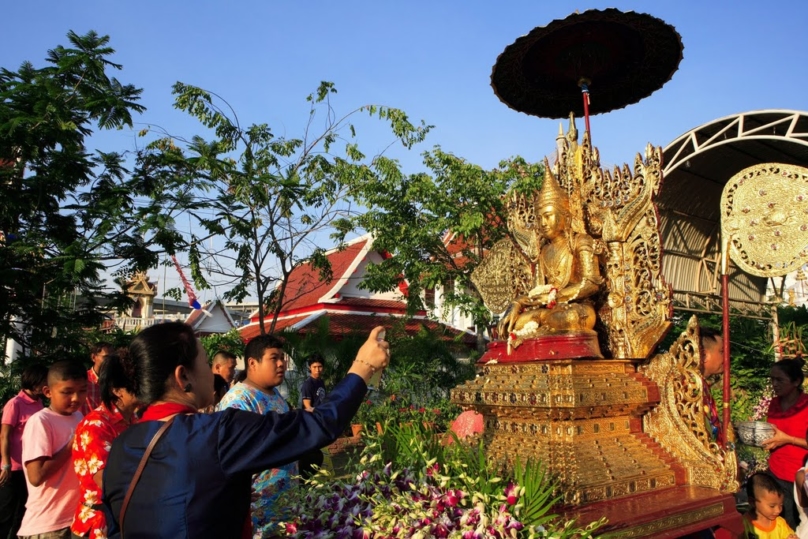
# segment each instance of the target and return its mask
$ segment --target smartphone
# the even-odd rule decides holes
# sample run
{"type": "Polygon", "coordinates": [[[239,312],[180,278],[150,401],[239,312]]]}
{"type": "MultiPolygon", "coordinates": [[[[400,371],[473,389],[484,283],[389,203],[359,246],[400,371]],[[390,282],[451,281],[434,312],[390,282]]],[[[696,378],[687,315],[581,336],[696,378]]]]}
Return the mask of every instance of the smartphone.
{"type": "MultiPolygon", "coordinates": [[[[380,383],[383,369],[379,369],[372,375],[368,383],[368,387],[371,388],[378,389],[380,383]]],[[[386,336],[386,330],[383,330],[378,333],[377,340],[380,341],[384,341],[386,336]]]]}

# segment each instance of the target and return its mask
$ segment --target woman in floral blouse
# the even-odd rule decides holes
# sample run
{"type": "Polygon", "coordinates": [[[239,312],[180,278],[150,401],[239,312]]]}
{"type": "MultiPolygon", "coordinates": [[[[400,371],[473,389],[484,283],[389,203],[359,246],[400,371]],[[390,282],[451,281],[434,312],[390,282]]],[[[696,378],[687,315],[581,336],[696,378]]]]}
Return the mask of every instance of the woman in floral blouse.
{"type": "Polygon", "coordinates": [[[133,419],[135,410],[138,404],[133,390],[134,368],[126,349],[122,349],[110,356],[102,363],[99,383],[101,391],[102,403],[99,407],[89,413],[78,426],[75,435],[72,452],[74,468],[79,480],[82,495],[81,501],[76,510],[71,530],[74,536],[87,537],[91,539],[106,539],[107,528],[102,503],[102,476],[113,440],[130,425],[133,419]]]}

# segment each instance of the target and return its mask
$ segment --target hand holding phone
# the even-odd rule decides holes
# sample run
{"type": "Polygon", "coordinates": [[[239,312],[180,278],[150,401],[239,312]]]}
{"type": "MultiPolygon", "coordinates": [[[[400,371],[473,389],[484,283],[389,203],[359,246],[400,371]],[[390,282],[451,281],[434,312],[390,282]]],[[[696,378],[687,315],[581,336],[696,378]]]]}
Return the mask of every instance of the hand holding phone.
{"type": "MultiPolygon", "coordinates": [[[[383,370],[381,369],[374,372],[369,381],[367,386],[377,389],[380,383],[383,370]]],[[[381,330],[377,336],[377,341],[380,342],[384,341],[386,336],[386,330],[381,330]]]]}

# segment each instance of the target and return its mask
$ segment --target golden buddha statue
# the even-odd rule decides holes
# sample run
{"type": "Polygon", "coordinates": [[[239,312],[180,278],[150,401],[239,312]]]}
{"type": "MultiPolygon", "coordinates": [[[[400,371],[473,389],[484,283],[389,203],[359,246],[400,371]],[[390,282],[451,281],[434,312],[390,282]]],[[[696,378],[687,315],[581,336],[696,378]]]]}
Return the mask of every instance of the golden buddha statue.
{"type": "Polygon", "coordinates": [[[594,249],[594,239],[586,233],[578,233],[573,230],[569,196],[560,186],[548,167],[544,183],[536,200],[533,233],[540,236],[533,241],[544,242],[536,259],[531,260],[536,268],[534,286],[528,293],[513,300],[499,324],[500,335],[517,345],[522,340],[549,334],[592,333],[596,322],[596,312],[593,304],[588,298],[597,293],[603,283],[594,249]]]}
{"type": "Polygon", "coordinates": [[[504,313],[498,325],[499,332],[480,361],[521,362],[581,358],[647,358],[670,327],[672,292],[661,273],[661,245],[659,219],[654,202],[662,180],[661,149],[647,146],[644,157],[638,154],[631,169],[627,165],[610,171],[600,168],[598,150],[592,146],[587,132],[579,144],[573,118],[566,136],[560,126],[554,166],[545,160],[545,181],[540,192],[510,192],[507,204],[508,235],[490,248],[470,278],[491,313],[504,313]]]}

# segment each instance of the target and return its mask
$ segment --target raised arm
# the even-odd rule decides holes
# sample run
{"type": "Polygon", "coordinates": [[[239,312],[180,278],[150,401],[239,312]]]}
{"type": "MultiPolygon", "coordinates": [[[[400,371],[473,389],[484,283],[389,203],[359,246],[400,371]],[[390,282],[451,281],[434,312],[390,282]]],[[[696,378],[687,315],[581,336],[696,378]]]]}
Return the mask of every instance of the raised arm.
{"type": "Polygon", "coordinates": [[[301,455],[313,449],[323,447],[337,438],[347,426],[364,398],[367,388],[367,382],[375,372],[386,367],[389,362],[389,344],[377,339],[383,327],[375,328],[360,350],[348,374],[313,411],[295,410],[285,414],[259,415],[236,410],[222,412],[218,428],[218,453],[222,469],[228,474],[259,471],[280,466],[299,459],[301,455]]]}

